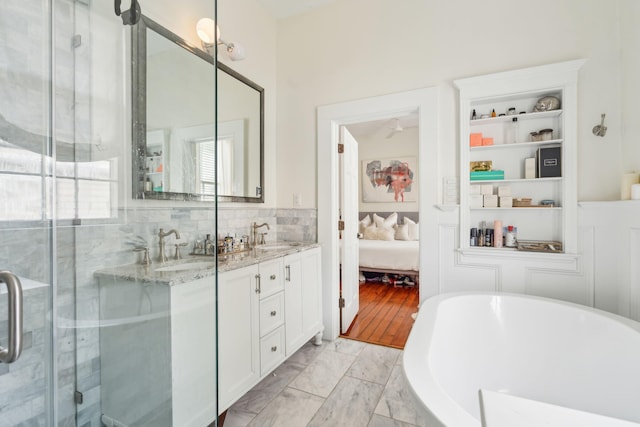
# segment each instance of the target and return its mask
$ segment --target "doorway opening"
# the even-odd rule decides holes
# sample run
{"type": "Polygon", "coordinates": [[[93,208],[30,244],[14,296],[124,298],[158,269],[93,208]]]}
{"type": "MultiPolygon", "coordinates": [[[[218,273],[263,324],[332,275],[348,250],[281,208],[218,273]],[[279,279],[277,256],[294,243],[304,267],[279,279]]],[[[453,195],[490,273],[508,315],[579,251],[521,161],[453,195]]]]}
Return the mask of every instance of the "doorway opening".
{"type": "MultiPolygon", "coordinates": [[[[322,248],[323,299],[324,339],[335,340],[340,334],[340,268],[341,258],[340,251],[344,249],[345,238],[341,239],[336,225],[340,219],[340,189],[338,177],[339,165],[338,146],[341,140],[341,129],[346,125],[391,118],[417,110],[419,128],[418,135],[419,150],[418,154],[419,176],[418,202],[420,214],[419,238],[420,242],[419,259],[420,280],[418,286],[420,300],[437,293],[437,277],[439,273],[437,266],[437,214],[433,209],[438,203],[437,166],[438,126],[438,88],[426,88],[320,107],[318,107],[318,241],[322,248]]],[[[345,221],[344,237],[357,239],[356,233],[347,232],[346,227],[350,225],[357,227],[357,218],[354,222],[345,221]]],[[[342,282],[343,293],[348,283],[342,282]]],[[[356,275],[356,290],[360,284],[356,275]]]]}
{"type": "MultiPolygon", "coordinates": [[[[347,124],[341,132],[341,143],[338,178],[340,195],[339,212],[341,220],[358,221],[357,234],[359,239],[353,239],[357,251],[352,260],[344,260],[351,254],[346,250],[341,252],[340,272],[341,282],[341,299],[347,307],[341,309],[341,336],[380,345],[403,348],[413,323],[412,314],[416,312],[419,299],[418,285],[419,271],[419,238],[418,233],[419,215],[419,133],[418,110],[414,109],[387,117],[347,124]],[[358,310],[345,320],[343,311],[353,304],[343,290],[350,287],[347,280],[358,289],[358,310]],[[349,172],[343,168],[353,168],[349,172]]],[[[345,225],[340,237],[342,247],[352,231],[345,225]]]]}

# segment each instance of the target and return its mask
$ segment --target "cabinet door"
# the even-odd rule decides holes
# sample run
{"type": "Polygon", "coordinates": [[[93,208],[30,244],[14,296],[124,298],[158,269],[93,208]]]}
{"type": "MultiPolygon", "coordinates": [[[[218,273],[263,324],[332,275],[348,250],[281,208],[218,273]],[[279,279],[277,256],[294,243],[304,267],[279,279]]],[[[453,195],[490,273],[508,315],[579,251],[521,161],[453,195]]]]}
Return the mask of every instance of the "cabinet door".
{"type": "Polygon", "coordinates": [[[320,248],[305,251],[284,257],[285,279],[285,310],[286,344],[287,357],[297,350],[314,335],[322,330],[322,305],[321,301],[322,295],[321,282],[320,248]]]}
{"type": "Polygon", "coordinates": [[[306,342],[303,326],[303,310],[301,264],[301,253],[284,256],[284,263],[285,275],[284,279],[285,287],[285,314],[286,336],[286,353],[288,357],[306,342]]]}
{"type": "Polygon", "coordinates": [[[171,334],[173,405],[173,425],[186,427],[207,425],[215,420],[215,393],[216,389],[215,356],[215,280],[209,277],[171,287],[171,334]]]}
{"type": "Polygon", "coordinates": [[[256,283],[256,276],[258,272],[258,267],[254,265],[220,274],[219,287],[219,302],[218,306],[219,314],[218,324],[219,354],[219,371],[220,411],[224,411],[237,399],[252,387],[258,380],[260,376],[259,343],[259,328],[258,297],[256,283]]]}
{"type": "Polygon", "coordinates": [[[303,331],[307,339],[319,332],[323,329],[322,316],[322,290],[321,257],[320,248],[315,248],[301,253],[300,267],[302,274],[302,323],[303,331]]]}

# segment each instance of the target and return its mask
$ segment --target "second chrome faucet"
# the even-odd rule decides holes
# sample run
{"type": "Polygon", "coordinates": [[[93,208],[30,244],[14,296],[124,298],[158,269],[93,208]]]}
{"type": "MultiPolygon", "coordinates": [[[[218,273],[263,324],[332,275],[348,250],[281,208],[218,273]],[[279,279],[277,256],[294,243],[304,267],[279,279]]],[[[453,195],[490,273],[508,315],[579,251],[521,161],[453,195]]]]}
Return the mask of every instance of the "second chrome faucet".
{"type": "Polygon", "coordinates": [[[260,244],[264,244],[265,243],[264,236],[266,233],[262,233],[260,234],[261,238],[259,242],[257,237],[258,235],[257,230],[265,225],[268,231],[270,228],[269,224],[265,222],[265,223],[258,225],[258,224],[254,222],[252,226],[253,244],[254,247],[260,244]]]}
{"type": "Polygon", "coordinates": [[[172,234],[175,234],[176,239],[180,239],[180,235],[177,230],[173,229],[165,233],[163,228],[160,228],[158,233],[159,239],[159,253],[158,260],[161,262],[167,262],[167,257],[165,251],[165,245],[164,238],[172,234]]]}

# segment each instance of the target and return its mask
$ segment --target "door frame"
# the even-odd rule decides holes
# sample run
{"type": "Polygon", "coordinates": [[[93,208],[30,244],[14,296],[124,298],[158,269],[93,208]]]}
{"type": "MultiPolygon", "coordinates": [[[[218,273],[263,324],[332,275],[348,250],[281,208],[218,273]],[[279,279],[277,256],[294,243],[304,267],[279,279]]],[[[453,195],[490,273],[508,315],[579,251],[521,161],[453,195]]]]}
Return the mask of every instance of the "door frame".
{"type": "Polygon", "coordinates": [[[418,111],[419,134],[418,176],[419,182],[420,240],[420,272],[419,291],[421,301],[438,293],[438,216],[436,210],[440,185],[438,181],[438,87],[431,87],[317,107],[317,152],[318,178],[317,195],[318,217],[318,241],[322,250],[323,306],[324,340],[335,340],[340,334],[339,288],[338,207],[339,206],[338,173],[338,156],[339,130],[340,126],[367,121],[391,118],[407,112],[418,111]]]}

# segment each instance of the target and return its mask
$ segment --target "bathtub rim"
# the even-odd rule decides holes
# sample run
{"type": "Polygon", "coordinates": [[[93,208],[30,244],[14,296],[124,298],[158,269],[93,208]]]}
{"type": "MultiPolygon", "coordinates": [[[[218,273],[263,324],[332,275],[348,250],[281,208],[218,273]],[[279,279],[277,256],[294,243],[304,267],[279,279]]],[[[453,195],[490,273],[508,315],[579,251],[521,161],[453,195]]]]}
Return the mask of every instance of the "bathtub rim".
{"type": "Polygon", "coordinates": [[[430,422],[445,427],[449,426],[464,427],[480,427],[481,421],[470,414],[457,402],[447,394],[438,381],[434,378],[430,368],[430,357],[420,358],[424,354],[428,355],[432,338],[439,305],[446,300],[467,296],[478,296],[503,297],[532,300],[564,306],[583,311],[612,320],[632,329],[640,334],[640,322],[596,308],[562,300],[518,293],[468,291],[470,292],[453,292],[436,295],[428,298],[420,304],[420,309],[414,323],[403,352],[403,374],[416,403],[421,405],[431,419],[430,422]],[[426,404],[427,400],[438,411],[438,415],[426,404]],[[420,373],[421,377],[419,382],[416,373],[420,373]]]}

